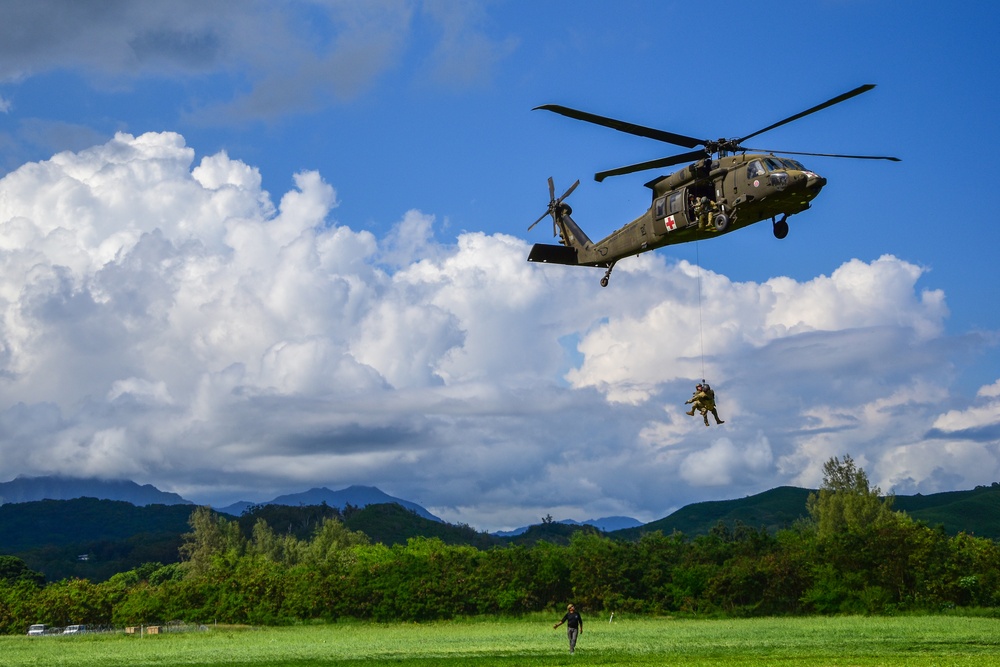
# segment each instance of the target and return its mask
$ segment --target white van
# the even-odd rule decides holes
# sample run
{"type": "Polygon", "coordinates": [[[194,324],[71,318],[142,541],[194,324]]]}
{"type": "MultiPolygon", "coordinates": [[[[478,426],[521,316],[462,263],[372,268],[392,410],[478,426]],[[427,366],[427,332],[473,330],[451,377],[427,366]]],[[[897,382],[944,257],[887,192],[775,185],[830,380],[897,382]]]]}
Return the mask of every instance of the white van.
{"type": "Polygon", "coordinates": [[[71,625],[64,628],[63,634],[81,634],[86,632],[86,625],[71,625]]]}
{"type": "Polygon", "coordinates": [[[49,626],[43,624],[34,624],[29,627],[27,634],[30,636],[44,635],[49,626]]]}

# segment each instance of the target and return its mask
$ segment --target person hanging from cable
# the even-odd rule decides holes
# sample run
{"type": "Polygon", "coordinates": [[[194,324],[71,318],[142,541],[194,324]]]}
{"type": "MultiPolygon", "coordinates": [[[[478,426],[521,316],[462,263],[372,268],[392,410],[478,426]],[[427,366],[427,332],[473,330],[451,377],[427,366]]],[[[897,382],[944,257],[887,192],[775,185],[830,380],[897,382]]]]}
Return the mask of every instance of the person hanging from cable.
{"type": "Polygon", "coordinates": [[[685,404],[692,404],[692,409],[685,413],[692,417],[696,410],[699,411],[704,420],[705,427],[709,426],[708,413],[713,415],[717,424],[726,423],[719,418],[715,401],[715,393],[707,382],[703,380],[702,383],[697,384],[692,398],[686,401],[685,404]]]}

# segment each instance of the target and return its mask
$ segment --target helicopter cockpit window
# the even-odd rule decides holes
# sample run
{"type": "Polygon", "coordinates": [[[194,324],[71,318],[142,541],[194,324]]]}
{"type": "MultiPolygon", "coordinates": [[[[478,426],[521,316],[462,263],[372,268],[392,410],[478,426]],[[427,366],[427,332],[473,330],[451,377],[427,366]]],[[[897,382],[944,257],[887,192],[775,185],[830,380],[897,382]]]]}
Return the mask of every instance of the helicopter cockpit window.
{"type": "Polygon", "coordinates": [[[752,179],[761,176],[763,176],[766,172],[763,166],[759,160],[755,160],[749,164],[747,170],[747,178],[752,179]]]}
{"type": "Polygon", "coordinates": [[[767,157],[765,161],[769,170],[772,171],[776,171],[788,168],[783,164],[776,158],[767,157]]]}
{"type": "Polygon", "coordinates": [[[789,169],[801,171],[805,171],[806,170],[804,166],[796,160],[788,158],[781,158],[781,162],[789,169]]]}

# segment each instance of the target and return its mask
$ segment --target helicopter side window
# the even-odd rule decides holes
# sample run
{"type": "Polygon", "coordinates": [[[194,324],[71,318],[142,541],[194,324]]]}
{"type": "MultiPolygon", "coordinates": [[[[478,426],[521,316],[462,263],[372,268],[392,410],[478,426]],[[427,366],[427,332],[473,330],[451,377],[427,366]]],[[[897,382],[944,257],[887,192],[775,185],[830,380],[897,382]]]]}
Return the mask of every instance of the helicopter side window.
{"type": "Polygon", "coordinates": [[[675,214],[679,212],[683,209],[683,199],[681,193],[676,193],[670,196],[669,208],[670,214],[675,214]]]}
{"type": "Polygon", "coordinates": [[[766,172],[763,166],[759,160],[755,160],[749,164],[747,170],[747,178],[750,179],[765,175],[766,172]]]}
{"type": "Polygon", "coordinates": [[[767,166],[770,171],[776,171],[786,169],[785,165],[782,164],[778,159],[769,157],[765,159],[767,166]]]}

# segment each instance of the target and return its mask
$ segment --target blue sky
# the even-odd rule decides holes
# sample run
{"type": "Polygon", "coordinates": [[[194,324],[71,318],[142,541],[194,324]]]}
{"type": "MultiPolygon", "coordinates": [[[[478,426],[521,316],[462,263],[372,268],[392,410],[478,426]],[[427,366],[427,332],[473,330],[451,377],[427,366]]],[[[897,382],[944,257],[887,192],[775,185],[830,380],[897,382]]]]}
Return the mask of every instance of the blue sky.
{"type": "Polygon", "coordinates": [[[1000,479],[998,221],[990,203],[991,156],[999,147],[996,4],[822,0],[797,6],[675,2],[71,2],[0,3],[0,257],[5,268],[0,294],[0,469],[6,477],[55,473],[128,477],[210,504],[261,500],[312,486],[374,485],[480,529],[510,528],[551,515],[579,520],[618,513],[652,521],[689,502],[744,496],[784,484],[816,486],[824,460],[850,452],[883,490],[910,493],[963,489],[1000,479]],[[595,239],[644,212],[653,172],[593,182],[594,172],[683,150],[531,109],[552,102],[700,138],[743,136],[866,82],[875,90],[753,139],[763,149],[900,156],[902,163],[802,158],[830,181],[809,212],[790,218],[790,236],[778,242],[764,223],[709,242],[670,247],[619,263],[609,288],[599,288],[600,271],[524,263],[530,243],[551,241],[545,224],[526,230],[545,208],[549,175],[561,191],[580,178],[571,200],[575,219],[595,239]],[[702,366],[719,393],[725,427],[706,429],[681,411],[702,366]]]}

